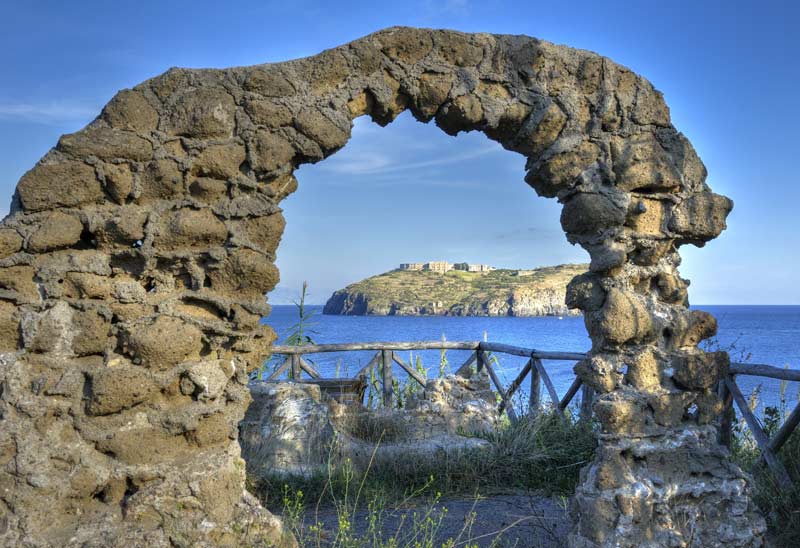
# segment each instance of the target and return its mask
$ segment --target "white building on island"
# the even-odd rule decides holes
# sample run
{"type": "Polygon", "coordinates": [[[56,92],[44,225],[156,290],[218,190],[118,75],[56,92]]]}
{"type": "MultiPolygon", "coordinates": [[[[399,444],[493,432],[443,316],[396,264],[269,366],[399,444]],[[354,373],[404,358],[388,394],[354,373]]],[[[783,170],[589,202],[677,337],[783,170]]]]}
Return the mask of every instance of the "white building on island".
{"type": "Polygon", "coordinates": [[[433,261],[425,263],[401,263],[398,270],[413,271],[430,271],[442,273],[448,272],[454,270],[472,272],[487,272],[495,270],[495,267],[483,264],[458,263],[452,264],[446,261],[433,261]]]}

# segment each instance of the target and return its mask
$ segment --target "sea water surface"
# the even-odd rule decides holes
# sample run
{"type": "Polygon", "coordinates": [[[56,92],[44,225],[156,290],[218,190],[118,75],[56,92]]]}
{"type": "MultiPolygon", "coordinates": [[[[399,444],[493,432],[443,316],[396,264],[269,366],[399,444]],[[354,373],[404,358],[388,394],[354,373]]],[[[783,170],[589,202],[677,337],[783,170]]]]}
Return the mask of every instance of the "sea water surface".
{"type": "MultiPolygon", "coordinates": [[[[322,306],[306,306],[312,314],[309,336],[317,343],[341,343],[387,341],[420,341],[446,339],[450,341],[470,341],[485,340],[541,350],[584,352],[592,346],[581,317],[517,317],[355,316],[322,315],[322,306]]],[[[694,307],[715,314],[719,324],[715,345],[730,352],[732,361],[768,364],[773,366],[800,369],[800,306],[771,306],[707,305],[694,307]]],[[[324,376],[351,376],[372,358],[376,352],[347,352],[309,355],[309,358],[324,376]]],[[[750,377],[738,377],[737,381],[746,397],[756,390],[760,391],[758,416],[765,406],[778,404],[781,397],[781,382],[773,379],[750,377]]],[[[272,314],[263,321],[275,329],[279,342],[283,342],[299,319],[296,306],[273,306],[272,314]]],[[[545,361],[545,366],[560,397],[574,380],[573,362],[545,361]]],[[[526,362],[526,358],[495,354],[499,361],[497,372],[506,385],[513,380],[526,362]]],[[[440,351],[398,353],[405,362],[414,362],[419,355],[432,376],[439,375],[440,351]]],[[[455,371],[469,356],[471,352],[449,350],[445,355],[450,368],[455,371]]],[[[785,396],[790,405],[797,401],[800,383],[789,383],[784,386],[785,396]]],[[[395,376],[404,379],[406,374],[396,366],[395,376]]],[[[545,390],[542,397],[548,399],[545,390]]]]}

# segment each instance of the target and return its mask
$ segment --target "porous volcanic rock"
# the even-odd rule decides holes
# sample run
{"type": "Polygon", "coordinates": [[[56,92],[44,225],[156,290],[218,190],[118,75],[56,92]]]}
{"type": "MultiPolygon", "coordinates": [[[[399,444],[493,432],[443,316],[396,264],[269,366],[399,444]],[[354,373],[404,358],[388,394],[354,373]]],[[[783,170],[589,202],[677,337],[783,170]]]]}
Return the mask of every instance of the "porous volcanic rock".
{"type": "Polygon", "coordinates": [[[273,253],[284,224],[256,222],[280,213],[279,202],[298,187],[292,174],[301,164],[320,161],[347,143],[353,118],[366,114],[383,126],[407,109],[420,121],[432,120],[448,134],[476,130],[527,158],[525,180],[540,194],[565,204],[562,222],[569,240],[589,251],[591,273],[570,301],[582,309],[593,343],[591,358],[577,370],[583,380],[602,391],[597,406],[602,431],[599,450],[577,492],[571,546],[761,546],[764,524],[750,500],[747,480],[716,441],[713,422],[720,405],[710,385],[728,363],[722,357],[704,358],[695,343],[714,330],[698,330],[688,318],[686,283],[678,274],[680,244],[702,245],[720,234],[733,203],[708,188],[705,168],[687,139],[673,127],[661,94],[645,79],[599,55],[527,37],[392,27],[312,57],[280,63],[216,70],[174,69],[115,96],[99,117],[81,131],[64,137],[18,184],[10,215],[0,223],[0,365],[0,544],[8,546],[236,546],[294,542],[283,536],[279,522],[246,494],[236,428],[250,400],[247,375],[267,357],[275,335],[257,320],[270,311],[263,297],[279,281],[273,253]],[[130,397],[112,389],[114,376],[130,386],[130,397]],[[630,363],[649,369],[646,375],[623,375],[630,363]]]}

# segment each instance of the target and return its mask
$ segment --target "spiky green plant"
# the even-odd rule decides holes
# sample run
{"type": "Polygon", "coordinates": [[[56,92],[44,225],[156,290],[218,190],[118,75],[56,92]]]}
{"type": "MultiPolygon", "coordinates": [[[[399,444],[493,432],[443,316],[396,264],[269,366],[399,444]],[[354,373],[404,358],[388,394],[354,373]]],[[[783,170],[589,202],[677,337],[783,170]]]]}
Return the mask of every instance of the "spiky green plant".
{"type": "MultiPolygon", "coordinates": [[[[310,335],[319,333],[311,328],[316,325],[313,321],[315,314],[313,310],[308,310],[305,303],[308,293],[308,284],[305,280],[303,283],[299,300],[293,302],[297,310],[298,317],[297,322],[288,328],[284,341],[284,345],[297,346],[303,346],[315,343],[310,335]]],[[[261,380],[267,371],[274,373],[283,361],[274,356],[262,364],[261,367],[251,374],[251,379],[256,380],[261,380]]],[[[292,372],[290,369],[289,375],[292,379],[292,372]]]]}
{"type": "Polygon", "coordinates": [[[308,293],[308,283],[304,281],[302,287],[300,298],[298,301],[294,301],[298,314],[298,321],[290,327],[284,344],[294,346],[302,346],[316,344],[310,335],[319,333],[311,328],[317,323],[313,321],[315,314],[314,310],[308,310],[305,303],[308,293]]]}
{"type": "MultiPolygon", "coordinates": [[[[447,356],[447,350],[443,348],[440,350],[439,373],[439,378],[443,377],[450,372],[449,363],[447,356]]],[[[446,342],[446,338],[445,334],[442,334],[441,339],[443,343],[446,342]]]]}

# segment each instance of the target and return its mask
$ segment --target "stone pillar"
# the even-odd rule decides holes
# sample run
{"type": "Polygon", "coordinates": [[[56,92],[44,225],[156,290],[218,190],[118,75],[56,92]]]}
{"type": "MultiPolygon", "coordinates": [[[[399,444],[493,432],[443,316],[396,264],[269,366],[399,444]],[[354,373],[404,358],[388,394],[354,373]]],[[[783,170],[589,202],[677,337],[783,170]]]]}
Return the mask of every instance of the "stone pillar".
{"type": "Polygon", "coordinates": [[[702,352],[697,343],[716,334],[716,320],[706,312],[688,309],[687,281],[679,277],[677,246],[687,243],[702,244],[720,233],[733,202],[700,186],[694,191],[681,186],[677,179],[665,186],[657,164],[652,161],[646,170],[627,171],[628,158],[647,159],[648,155],[639,150],[618,157],[616,167],[631,180],[617,179],[615,190],[594,196],[578,195],[566,201],[561,222],[570,239],[586,247],[592,258],[590,272],[571,281],[567,294],[568,305],[582,310],[593,345],[590,355],[576,366],[575,371],[599,395],[593,408],[601,426],[596,460],[584,470],[574,503],[576,522],[568,544],[575,547],[616,546],[630,547],[691,546],[761,546],[766,527],[749,498],[748,478],[730,461],[728,451],[718,444],[715,424],[723,407],[716,394],[717,381],[728,372],[729,358],[725,352],[702,352]],[[597,242],[597,229],[607,231],[605,240],[597,242]],[[632,188],[624,194],[617,189],[624,185],[632,188]]]}
{"type": "Polygon", "coordinates": [[[603,342],[595,345],[590,357],[576,366],[576,372],[599,393],[594,409],[601,426],[596,462],[582,472],[582,483],[576,494],[575,508],[578,519],[570,541],[572,546],[689,546],[759,546],[765,527],[748,498],[747,477],[730,461],[728,452],[717,443],[715,422],[721,408],[714,392],[715,381],[728,370],[728,356],[724,353],[704,353],[696,348],[697,341],[713,334],[717,326],[710,314],[686,309],[682,302],[665,307],[659,287],[648,300],[624,287],[625,278],[602,279],[591,274],[572,284],[569,295],[585,310],[588,329],[603,342]],[[604,300],[591,303],[586,299],[595,283],[608,288],[604,300]]]}

